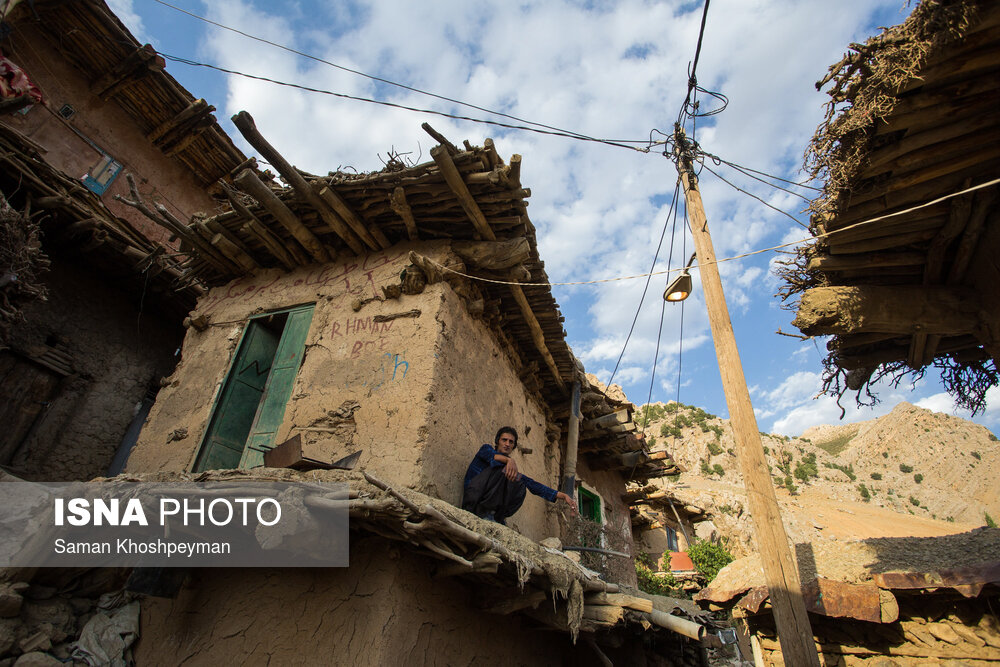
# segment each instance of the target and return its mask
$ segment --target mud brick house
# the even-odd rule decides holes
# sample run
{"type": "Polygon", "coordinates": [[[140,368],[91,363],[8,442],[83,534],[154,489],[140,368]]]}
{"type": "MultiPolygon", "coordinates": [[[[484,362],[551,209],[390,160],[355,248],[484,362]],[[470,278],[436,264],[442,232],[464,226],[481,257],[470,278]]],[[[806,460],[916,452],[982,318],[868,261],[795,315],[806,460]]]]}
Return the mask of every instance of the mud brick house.
{"type": "Polygon", "coordinates": [[[101,1],[7,3],[4,19],[12,29],[2,45],[11,83],[22,74],[34,87],[10,88],[1,126],[5,230],[20,241],[21,275],[3,285],[10,344],[2,352],[18,433],[4,433],[4,466],[31,479],[86,479],[104,473],[117,449],[128,479],[335,479],[351,483],[351,566],[327,570],[193,570],[173,599],[143,597],[138,664],[192,661],[386,664],[391,661],[532,664],[602,662],[612,655],[698,665],[706,628],[667,600],[622,593],[635,579],[630,561],[598,556],[588,570],[560,550],[582,542],[581,522],[532,497],[506,529],[457,509],[465,467],[478,447],[505,423],[520,430],[520,468],[538,480],[575,492],[591,531],[588,546],[632,550],[624,481],[660,475],[665,470],[634,434],[630,403],[609,397],[572,356],[538,251],[516,155],[505,164],[491,141],[459,148],[426,126],[438,142],[426,164],[390,163],[381,173],[314,176],[294,168],[262,138],[247,113],[233,118],[242,133],[279,173],[284,185],[239,152],[214,121],[212,107],[190,95],[166,72],[154,49],[139,44],[101,1]],[[358,452],[358,472],[298,471],[260,466],[266,451],[296,436],[313,457],[327,461],[358,452]]]}
{"type": "MultiPolygon", "coordinates": [[[[214,479],[225,469],[252,477],[280,472],[262,466],[267,451],[296,437],[316,460],[333,461],[355,453],[364,475],[353,474],[351,567],[337,571],[252,574],[234,569],[195,574],[175,600],[148,600],[143,607],[147,628],[138,656],[155,656],[177,641],[200,660],[223,655],[257,660],[258,652],[290,657],[298,627],[306,627],[331,660],[387,661],[413,645],[427,647],[417,660],[474,661],[493,655],[519,663],[553,662],[574,649],[570,638],[583,631],[588,652],[599,636],[606,651],[643,652],[653,639],[625,641],[644,625],[663,629],[673,609],[657,610],[649,598],[615,597],[620,586],[635,585],[631,562],[604,557],[605,581],[560,553],[559,545],[631,548],[631,525],[624,494],[627,475],[644,479],[665,473],[664,462],[651,456],[634,432],[630,405],[608,397],[572,357],[537,249],[519,175],[520,155],[504,163],[493,145],[456,147],[427,125],[425,129],[440,142],[424,165],[392,163],[379,173],[315,176],[298,171],[260,134],[248,113],[240,112],[233,122],[288,185],[270,182],[250,165],[223,186],[232,205],[198,223],[222,229],[228,241],[215,256],[189,247],[199,279],[210,287],[189,316],[180,362],[161,390],[127,464],[127,474],[214,479]],[[519,429],[520,470],[549,485],[569,486],[599,535],[587,546],[576,522],[553,505],[530,497],[506,529],[459,510],[464,471],[476,450],[504,423],[519,429]],[[318,616],[298,615],[261,639],[255,627],[303,598],[318,616]],[[498,624],[495,615],[517,612],[526,620],[498,624]],[[546,638],[542,628],[564,630],[558,639],[546,638]],[[250,624],[234,634],[226,630],[233,622],[250,624]],[[275,607],[246,615],[268,599],[275,607]],[[575,419],[574,394],[581,395],[575,419]]],[[[671,653],[684,660],[682,636],[668,632],[671,653]]],[[[705,628],[692,622],[685,631],[698,638],[705,628]]]]}
{"type": "Polygon", "coordinates": [[[215,182],[245,159],[219,127],[204,100],[196,100],[163,69],[164,62],[151,47],[140,45],[102,2],[14,2],[4,4],[0,64],[4,73],[0,106],[0,191],[3,195],[4,253],[3,297],[0,404],[0,463],[24,478],[52,480],[87,479],[106,473],[122,440],[133,442],[161,378],[172,369],[183,331],[179,323],[203,289],[184,280],[171,235],[116,198],[130,195],[125,173],[129,174],[147,202],[185,220],[196,210],[213,210],[215,182]]]}

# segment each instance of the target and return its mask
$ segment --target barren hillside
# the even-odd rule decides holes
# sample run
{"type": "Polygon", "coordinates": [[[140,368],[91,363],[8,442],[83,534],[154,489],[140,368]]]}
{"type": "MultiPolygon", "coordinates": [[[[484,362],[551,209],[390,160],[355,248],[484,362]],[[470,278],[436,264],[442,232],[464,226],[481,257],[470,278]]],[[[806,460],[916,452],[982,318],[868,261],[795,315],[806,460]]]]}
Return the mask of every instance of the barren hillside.
{"type": "MultiPolygon", "coordinates": [[[[762,433],[767,459],[790,534],[803,539],[847,539],[882,536],[937,535],[967,530],[1000,516],[1000,487],[996,482],[1000,469],[1000,443],[984,426],[901,402],[888,416],[852,425],[813,427],[797,439],[762,433]]],[[[688,471],[672,481],[680,485],[678,492],[711,511],[720,533],[748,545],[750,526],[730,423],[695,407],[672,402],[652,404],[645,432],[656,450],[665,450],[688,471]]],[[[636,415],[637,423],[643,424],[644,407],[636,415]]]]}

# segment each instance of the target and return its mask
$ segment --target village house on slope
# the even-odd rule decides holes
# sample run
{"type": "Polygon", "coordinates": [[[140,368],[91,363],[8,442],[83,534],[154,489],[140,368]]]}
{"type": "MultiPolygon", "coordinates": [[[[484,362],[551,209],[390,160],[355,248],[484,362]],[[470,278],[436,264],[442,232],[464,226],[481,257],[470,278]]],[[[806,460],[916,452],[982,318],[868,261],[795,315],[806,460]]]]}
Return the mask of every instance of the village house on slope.
{"type": "MultiPolygon", "coordinates": [[[[565,556],[562,545],[632,552],[624,481],[661,475],[664,467],[632,433],[631,405],[608,397],[586,377],[568,346],[527,213],[518,155],[504,163],[493,145],[456,147],[428,127],[439,143],[425,165],[390,164],[381,173],[309,175],[291,166],[259,135],[248,113],[233,118],[248,140],[275,167],[286,186],[242,156],[213,120],[211,108],[175,83],[152,48],[139,45],[101,0],[8,4],[10,71],[35,77],[45,104],[0,123],[6,147],[3,189],[13,230],[30,230],[31,214],[44,207],[43,244],[30,235],[23,245],[39,273],[51,252],[50,302],[26,306],[11,335],[28,339],[4,351],[4,364],[56,373],[54,388],[32,378],[48,411],[24,411],[22,434],[4,445],[16,472],[35,479],[88,479],[125,460],[128,479],[327,478],[351,482],[352,566],[338,570],[193,570],[173,599],[143,598],[139,664],[194,660],[362,663],[501,660],[521,664],[553,664],[577,650],[590,661],[617,655],[699,664],[706,627],[677,616],[668,602],[618,592],[636,581],[629,559],[601,554],[589,561],[604,577],[565,556]],[[478,447],[505,423],[520,430],[520,468],[532,477],[576,494],[584,523],[531,498],[505,529],[457,509],[465,467],[478,447]],[[262,467],[267,451],[295,438],[311,458],[327,461],[358,453],[357,472],[299,472],[262,467]],[[84,383],[68,397],[60,377],[84,383]],[[182,318],[186,329],[178,360],[176,327],[182,318]]],[[[67,641],[72,622],[53,637],[38,617],[21,617],[21,633],[3,655],[67,641]]],[[[82,578],[45,574],[55,605],[82,578]]],[[[5,109],[23,108],[31,88],[21,88],[5,109]]]]}

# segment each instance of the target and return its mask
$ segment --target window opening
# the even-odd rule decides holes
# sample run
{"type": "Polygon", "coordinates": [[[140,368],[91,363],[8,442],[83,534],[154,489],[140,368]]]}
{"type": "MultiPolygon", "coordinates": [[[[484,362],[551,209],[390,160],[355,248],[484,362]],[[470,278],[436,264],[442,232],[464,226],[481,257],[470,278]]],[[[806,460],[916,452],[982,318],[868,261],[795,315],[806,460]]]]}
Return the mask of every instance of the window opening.
{"type": "Polygon", "coordinates": [[[598,524],[602,524],[601,500],[598,495],[582,487],[578,488],[578,507],[581,517],[592,521],[598,524]]]}
{"type": "Polygon", "coordinates": [[[102,153],[101,157],[95,165],[89,172],[83,176],[82,181],[87,188],[98,195],[103,195],[108,188],[122,169],[122,164],[106,153],[102,153]]]}
{"type": "Polygon", "coordinates": [[[284,311],[266,314],[250,319],[219,394],[194,468],[195,472],[214,469],[251,468],[263,465],[263,454],[274,446],[274,439],[281,424],[297,373],[303,357],[306,338],[315,306],[311,304],[284,311]]]}
{"type": "Polygon", "coordinates": [[[667,546],[669,551],[674,552],[679,551],[678,546],[677,532],[672,528],[668,526],[665,526],[667,546]]]}

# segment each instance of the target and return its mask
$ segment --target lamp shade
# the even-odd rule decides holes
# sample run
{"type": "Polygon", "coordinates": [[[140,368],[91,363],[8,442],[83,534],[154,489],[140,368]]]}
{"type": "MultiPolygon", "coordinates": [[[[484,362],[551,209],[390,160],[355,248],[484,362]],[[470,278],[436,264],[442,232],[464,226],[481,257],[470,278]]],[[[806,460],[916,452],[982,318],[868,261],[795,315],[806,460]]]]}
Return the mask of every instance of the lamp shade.
{"type": "Polygon", "coordinates": [[[685,300],[690,294],[692,290],[692,278],[686,270],[671,282],[664,291],[663,297],[665,301],[672,302],[677,302],[685,300]]]}

